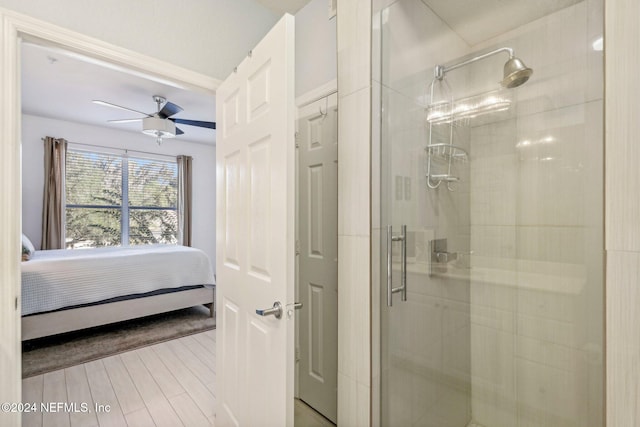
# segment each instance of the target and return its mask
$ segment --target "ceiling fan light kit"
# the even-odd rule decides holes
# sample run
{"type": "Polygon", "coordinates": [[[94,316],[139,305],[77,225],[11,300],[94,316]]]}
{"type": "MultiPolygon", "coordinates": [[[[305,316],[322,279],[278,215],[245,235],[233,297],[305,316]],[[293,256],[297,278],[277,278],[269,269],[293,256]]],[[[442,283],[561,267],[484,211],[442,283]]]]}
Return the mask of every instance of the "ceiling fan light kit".
{"type": "Polygon", "coordinates": [[[158,117],[153,116],[151,117],[147,117],[142,119],[143,127],[142,131],[144,134],[152,136],[156,138],[158,145],[161,145],[163,138],[174,138],[176,135],[176,126],[172,121],[168,120],[158,117]]]}

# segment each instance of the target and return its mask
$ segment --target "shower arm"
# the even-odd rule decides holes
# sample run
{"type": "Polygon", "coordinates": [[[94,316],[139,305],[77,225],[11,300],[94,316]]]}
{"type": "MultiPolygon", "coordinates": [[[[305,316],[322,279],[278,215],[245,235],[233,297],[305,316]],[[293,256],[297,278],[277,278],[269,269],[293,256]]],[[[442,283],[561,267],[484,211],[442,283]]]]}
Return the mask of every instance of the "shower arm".
{"type": "Polygon", "coordinates": [[[509,57],[510,59],[514,57],[513,49],[507,47],[503,47],[490,52],[486,53],[456,64],[446,67],[442,65],[436,65],[434,71],[434,75],[435,79],[442,80],[447,72],[448,72],[475,62],[504,51],[509,53],[509,57]]]}

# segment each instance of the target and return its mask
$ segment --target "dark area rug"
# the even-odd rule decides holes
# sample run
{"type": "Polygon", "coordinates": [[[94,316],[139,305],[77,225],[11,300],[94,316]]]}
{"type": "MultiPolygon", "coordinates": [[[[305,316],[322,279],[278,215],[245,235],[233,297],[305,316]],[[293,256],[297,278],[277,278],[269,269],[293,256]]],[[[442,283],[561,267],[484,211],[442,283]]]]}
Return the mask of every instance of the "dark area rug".
{"type": "Polygon", "coordinates": [[[203,306],[198,306],[189,308],[113,324],[23,342],[22,365],[22,376],[25,378],[64,368],[157,343],[208,330],[215,329],[215,319],[209,317],[209,309],[203,306]]]}

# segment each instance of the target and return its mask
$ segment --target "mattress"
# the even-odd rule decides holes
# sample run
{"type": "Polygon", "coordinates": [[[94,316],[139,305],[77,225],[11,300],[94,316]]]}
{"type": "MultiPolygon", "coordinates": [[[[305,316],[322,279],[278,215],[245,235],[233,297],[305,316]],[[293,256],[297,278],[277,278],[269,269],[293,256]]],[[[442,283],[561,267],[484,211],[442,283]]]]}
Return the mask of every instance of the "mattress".
{"type": "Polygon", "coordinates": [[[22,316],[26,315],[56,310],[66,307],[92,303],[122,296],[151,292],[155,290],[197,285],[215,285],[210,262],[205,253],[195,248],[173,245],[153,245],[149,246],[99,248],[82,250],[58,250],[36,251],[31,260],[22,263],[22,316]]]}

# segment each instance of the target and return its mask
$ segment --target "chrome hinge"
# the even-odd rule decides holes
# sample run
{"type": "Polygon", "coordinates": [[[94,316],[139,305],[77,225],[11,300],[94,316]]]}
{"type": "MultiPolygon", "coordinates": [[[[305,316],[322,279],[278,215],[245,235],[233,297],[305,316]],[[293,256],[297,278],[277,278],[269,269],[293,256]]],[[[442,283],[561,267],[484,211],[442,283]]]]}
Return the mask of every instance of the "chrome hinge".
{"type": "Polygon", "coordinates": [[[15,308],[17,311],[18,307],[18,299],[16,296],[15,301],[15,308]]]}
{"type": "Polygon", "coordinates": [[[295,254],[298,255],[300,254],[300,241],[298,240],[296,240],[295,245],[295,254]]]}
{"type": "Polygon", "coordinates": [[[299,136],[299,132],[295,132],[294,137],[295,144],[295,148],[299,148],[299,141],[298,143],[299,136]]]}

